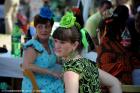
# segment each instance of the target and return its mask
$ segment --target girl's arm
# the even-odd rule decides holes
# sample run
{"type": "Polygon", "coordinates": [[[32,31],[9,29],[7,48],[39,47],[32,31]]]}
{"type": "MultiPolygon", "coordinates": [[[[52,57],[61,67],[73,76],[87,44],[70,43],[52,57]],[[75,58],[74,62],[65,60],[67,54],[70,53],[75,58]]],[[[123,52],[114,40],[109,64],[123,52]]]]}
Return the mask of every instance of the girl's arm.
{"type": "Polygon", "coordinates": [[[65,93],[79,93],[79,74],[76,73],[72,71],[66,71],[64,74],[64,79],[65,89],[65,93]]]}
{"type": "Polygon", "coordinates": [[[120,82],[117,78],[106,72],[100,69],[99,70],[99,78],[101,82],[101,84],[102,84],[108,87],[110,92],[111,93],[122,93],[121,83],[120,82]]]}
{"type": "Polygon", "coordinates": [[[25,51],[24,49],[24,53],[23,57],[24,55],[23,60],[23,69],[28,69],[36,73],[44,74],[45,75],[46,74],[54,76],[60,78],[61,74],[53,71],[51,71],[45,68],[41,68],[34,64],[34,62],[38,55],[38,52],[36,51],[31,47],[27,48],[25,51]]]}

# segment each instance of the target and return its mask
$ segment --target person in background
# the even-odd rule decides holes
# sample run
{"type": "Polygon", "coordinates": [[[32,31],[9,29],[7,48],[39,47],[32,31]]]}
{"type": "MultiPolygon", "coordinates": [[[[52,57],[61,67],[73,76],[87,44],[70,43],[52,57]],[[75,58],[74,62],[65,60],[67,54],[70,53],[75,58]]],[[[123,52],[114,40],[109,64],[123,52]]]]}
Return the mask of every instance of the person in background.
{"type": "Polygon", "coordinates": [[[0,33],[4,34],[5,32],[5,25],[4,12],[4,4],[5,0],[0,0],[0,33]]]}
{"type": "Polygon", "coordinates": [[[125,5],[129,10],[129,17],[134,17],[133,13],[132,12],[132,2],[134,1],[130,0],[113,0],[115,3],[114,7],[115,5],[116,7],[120,5],[125,5]]]}
{"type": "MultiPolygon", "coordinates": [[[[119,5],[114,11],[112,16],[108,18],[103,21],[101,27],[100,25],[100,30],[102,34],[101,35],[101,43],[98,48],[98,52],[97,61],[99,65],[99,69],[100,68],[105,71],[109,73],[118,78],[121,82],[121,83],[126,84],[132,84],[132,66],[130,58],[130,53],[127,49],[126,47],[129,47],[129,43],[127,46],[123,46],[122,42],[121,44],[122,38],[122,33],[125,33],[123,32],[128,31],[126,25],[127,20],[129,16],[128,8],[126,6],[122,5],[119,5]]],[[[127,37],[126,35],[125,37],[127,37]]]]}
{"type": "MultiPolygon", "coordinates": [[[[26,42],[36,36],[36,28],[34,26],[34,22],[33,21],[30,21],[26,22],[27,24],[23,26],[23,32],[24,30],[25,33],[25,42],[26,42]],[[24,28],[26,28],[28,29],[24,29],[24,28]]],[[[41,7],[50,7],[50,0],[42,0],[43,6],[41,7]]],[[[29,0],[28,3],[30,3],[29,0]]]]}
{"type": "Polygon", "coordinates": [[[5,22],[6,34],[8,34],[12,33],[13,29],[13,26],[16,22],[17,21],[16,18],[19,6],[19,1],[21,0],[5,0],[5,6],[4,4],[5,8],[4,7],[5,11],[5,22]]]}
{"type": "Polygon", "coordinates": [[[135,28],[137,32],[137,35],[139,35],[139,38],[136,38],[138,39],[134,41],[137,41],[137,46],[135,47],[137,51],[134,52],[135,56],[134,56],[132,61],[134,69],[132,74],[133,82],[134,85],[140,85],[140,76],[139,78],[140,74],[140,5],[137,9],[137,12],[135,16],[135,28]]]}
{"type": "Polygon", "coordinates": [[[140,23],[139,19],[140,21],[140,4],[137,8],[137,14],[135,16],[135,27],[138,33],[140,33],[140,29],[138,28],[140,24],[139,21],[140,23]]]}
{"type": "Polygon", "coordinates": [[[100,83],[99,79],[100,79],[102,84],[107,85],[109,88],[111,93],[122,93],[121,86],[120,82],[116,78],[105,72],[100,69],[98,70],[97,64],[94,62],[88,59],[82,57],[81,54],[82,49],[86,47],[87,43],[86,45],[87,42],[83,42],[83,39],[87,39],[86,38],[82,29],[81,32],[79,28],[78,29],[78,24],[76,21],[76,17],[74,17],[73,13],[69,12],[67,12],[62,18],[60,22],[60,26],[55,30],[52,36],[53,36],[55,44],[55,51],[56,55],[62,58],[63,62],[63,71],[64,69],[63,76],[65,89],[65,93],[100,93],[100,83]],[[111,80],[110,82],[107,80],[111,80]]]}
{"type": "Polygon", "coordinates": [[[43,4],[43,6],[45,6],[49,7],[49,4],[51,0],[42,0],[43,4]]]}
{"type": "MultiPolygon", "coordinates": [[[[23,62],[23,69],[28,69],[32,71],[34,73],[37,84],[41,93],[62,93],[64,92],[63,83],[61,78],[62,74],[61,73],[61,66],[56,64],[57,60],[57,58],[53,50],[54,50],[54,43],[52,37],[50,36],[52,28],[54,22],[53,19],[53,15],[49,8],[47,7],[42,7],[39,14],[35,16],[34,21],[34,25],[36,29],[36,37],[32,39],[25,43],[25,44],[23,47],[24,51],[23,62]]],[[[22,90],[30,90],[27,92],[31,92],[33,87],[30,80],[25,76],[23,77],[22,86],[22,90]]]]}
{"type": "Polygon", "coordinates": [[[94,43],[95,47],[95,49],[98,45],[97,33],[97,29],[101,20],[103,19],[105,15],[104,15],[106,11],[112,7],[112,5],[110,1],[104,0],[106,1],[102,1],[99,7],[99,10],[94,14],[89,17],[86,22],[84,27],[90,35],[94,43]]]}
{"type": "Polygon", "coordinates": [[[79,7],[82,11],[82,15],[84,23],[86,23],[87,20],[90,14],[90,11],[92,7],[93,9],[94,1],[95,0],[78,0],[77,3],[77,7],[79,7]]]}

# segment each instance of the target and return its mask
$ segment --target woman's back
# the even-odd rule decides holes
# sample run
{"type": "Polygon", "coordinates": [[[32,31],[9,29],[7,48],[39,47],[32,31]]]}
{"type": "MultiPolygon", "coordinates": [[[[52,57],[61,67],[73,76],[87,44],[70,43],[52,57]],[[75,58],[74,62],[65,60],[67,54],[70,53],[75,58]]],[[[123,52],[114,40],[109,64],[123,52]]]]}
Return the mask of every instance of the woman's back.
{"type": "Polygon", "coordinates": [[[64,71],[73,71],[79,74],[80,75],[79,86],[80,84],[79,89],[79,93],[100,93],[100,86],[99,81],[98,77],[99,79],[98,70],[97,64],[85,58],[78,58],[80,59],[70,60],[69,61],[64,63],[63,68],[64,66],[64,71]]]}

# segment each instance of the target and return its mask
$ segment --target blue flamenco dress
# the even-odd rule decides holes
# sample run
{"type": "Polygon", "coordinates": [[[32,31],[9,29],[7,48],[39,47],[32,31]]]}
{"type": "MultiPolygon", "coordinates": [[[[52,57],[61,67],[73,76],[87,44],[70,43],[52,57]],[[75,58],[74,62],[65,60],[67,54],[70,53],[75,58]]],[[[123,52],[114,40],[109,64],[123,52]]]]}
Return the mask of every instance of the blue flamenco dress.
{"type": "MultiPolygon", "coordinates": [[[[53,46],[53,41],[50,37],[49,42],[49,47],[51,51],[51,54],[48,54],[48,53],[43,46],[38,40],[34,39],[33,39],[29,41],[24,45],[24,49],[28,48],[29,47],[33,47],[37,52],[38,50],[39,54],[34,63],[36,65],[41,68],[46,68],[50,70],[61,71],[61,66],[56,64],[56,55],[54,53],[53,48],[54,44],[53,46]]],[[[42,93],[64,93],[64,87],[63,82],[62,80],[52,76],[45,74],[47,75],[43,75],[41,74],[35,73],[36,82],[37,82],[39,89],[41,92],[42,93]]],[[[28,78],[24,76],[23,78],[22,85],[22,93],[31,93],[32,91],[32,87],[33,89],[31,82],[28,78]]]]}

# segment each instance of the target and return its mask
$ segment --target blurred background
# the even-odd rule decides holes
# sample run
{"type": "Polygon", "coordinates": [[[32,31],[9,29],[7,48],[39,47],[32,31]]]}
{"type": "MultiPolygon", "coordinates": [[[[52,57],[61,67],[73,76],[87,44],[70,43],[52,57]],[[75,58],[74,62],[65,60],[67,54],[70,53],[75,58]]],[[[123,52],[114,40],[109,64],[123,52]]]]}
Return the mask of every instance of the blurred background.
{"type": "MultiPolygon", "coordinates": [[[[3,34],[1,35],[0,36],[0,47],[1,47],[6,44],[6,48],[7,46],[9,50],[11,50],[11,46],[10,41],[11,41],[10,36],[11,35],[15,24],[19,24],[22,31],[21,31],[24,36],[26,31],[27,33],[28,27],[28,25],[33,25],[33,19],[36,14],[39,13],[40,8],[43,6],[49,6],[51,10],[52,10],[54,14],[54,18],[55,22],[53,30],[56,28],[60,19],[64,14],[66,11],[74,7],[80,8],[83,14],[83,18],[85,22],[89,16],[93,14],[97,11],[97,8],[102,0],[0,0],[0,34],[3,34]],[[9,38],[10,39],[5,39],[5,37],[9,38]]],[[[114,7],[115,7],[121,4],[125,4],[130,8],[132,16],[135,15],[137,7],[140,5],[140,0],[108,0],[112,2],[113,6],[114,7]]],[[[22,41],[24,42],[23,38],[22,41]]]]}

